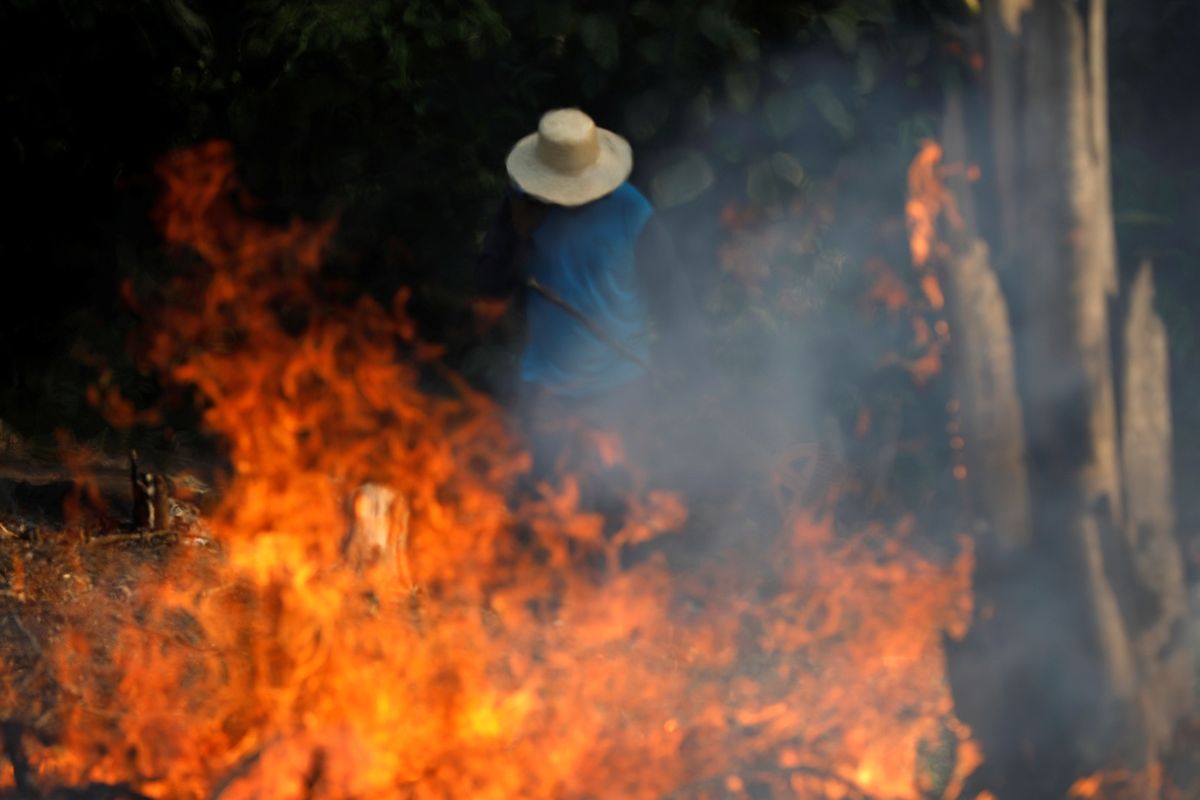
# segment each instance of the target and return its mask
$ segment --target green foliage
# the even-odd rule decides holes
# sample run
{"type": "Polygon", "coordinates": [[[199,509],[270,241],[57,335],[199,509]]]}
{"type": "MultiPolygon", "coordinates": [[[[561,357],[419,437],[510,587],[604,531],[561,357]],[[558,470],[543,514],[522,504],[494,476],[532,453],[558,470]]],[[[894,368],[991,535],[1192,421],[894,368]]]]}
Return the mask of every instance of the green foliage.
{"type": "MultiPolygon", "coordinates": [[[[85,434],[102,426],[85,401],[85,385],[106,365],[126,396],[149,402],[159,388],[123,356],[125,339],[138,320],[115,296],[124,277],[146,296],[175,266],[162,257],[148,221],[156,192],[149,167],[164,150],[217,136],[233,141],[243,176],[269,216],[339,217],[339,230],[328,269],[379,295],[414,287],[413,311],[427,336],[448,343],[451,362],[487,386],[511,370],[517,330],[482,347],[470,322],[471,266],[484,226],[506,184],[504,155],[548,107],[578,104],[635,143],[635,183],[648,191],[674,230],[713,330],[712,350],[723,374],[744,381],[773,360],[786,371],[793,353],[817,352],[828,373],[804,378],[827,389],[826,405],[846,410],[929,404],[900,377],[868,382],[884,345],[906,336],[905,321],[881,321],[878,341],[866,342],[857,308],[865,259],[881,255],[902,267],[903,243],[877,234],[903,207],[904,169],[920,139],[937,135],[942,73],[964,67],[944,46],[978,11],[967,0],[585,0],[243,0],[0,0],[0,170],[14,205],[0,260],[28,288],[5,293],[0,330],[0,419],[40,433],[65,425],[85,434]]],[[[1154,257],[1172,349],[1177,408],[1200,408],[1200,339],[1189,299],[1199,291],[1195,145],[1197,64],[1190,43],[1200,6],[1183,0],[1110,0],[1115,199],[1123,266],[1154,257]]],[[[1178,428],[1200,436],[1200,416],[1181,413],[1178,428]]]]}
{"type": "MultiPolygon", "coordinates": [[[[778,298],[817,290],[824,265],[840,261],[834,245],[814,240],[766,266],[765,283],[788,291],[751,292],[717,263],[719,211],[726,205],[756,209],[775,220],[828,184],[847,163],[899,152],[905,118],[894,95],[913,92],[899,83],[930,56],[929,19],[944,11],[935,0],[902,5],[876,0],[690,0],[641,0],[572,4],[554,0],[251,0],[236,4],[202,4],[186,0],[3,0],[0,5],[11,85],[0,130],[20,191],[41,197],[32,213],[57,221],[80,255],[50,252],[53,235],[31,236],[7,260],[44,277],[47,300],[14,310],[23,339],[47,337],[46,347],[16,359],[9,395],[36,396],[28,381],[48,359],[66,364],[76,336],[111,355],[135,320],[122,312],[112,290],[123,276],[151,288],[169,266],[155,255],[145,220],[155,193],[148,167],[167,148],[214,137],[231,139],[248,184],[270,215],[338,216],[340,225],[329,269],[383,296],[406,284],[415,288],[414,309],[427,335],[449,343],[451,360],[470,371],[486,363],[467,323],[471,264],[484,224],[506,182],[503,155],[548,106],[582,105],[605,125],[628,135],[638,148],[635,178],[680,225],[681,247],[697,265],[697,285],[721,297],[722,325],[741,330],[781,325],[778,298]],[[99,230],[87,230],[114,205],[122,210],[99,230]],[[74,206],[53,206],[53,196],[78,196],[74,206]],[[79,288],[65,299],[50,290],[64,284],[79,288]]],[[[125,384],[136,395],[140,379],[131,370],[125,384]]],[[[51,416],[55,425],[70,413],[57,407],[51,416]]]]}

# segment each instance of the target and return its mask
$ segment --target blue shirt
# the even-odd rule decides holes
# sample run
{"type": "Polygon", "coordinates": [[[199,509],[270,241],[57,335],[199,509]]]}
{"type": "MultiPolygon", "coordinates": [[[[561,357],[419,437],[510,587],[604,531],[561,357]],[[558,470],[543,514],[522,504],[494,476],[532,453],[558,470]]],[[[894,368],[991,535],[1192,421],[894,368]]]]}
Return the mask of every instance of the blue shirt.
{"type": "MultiPolygon", "coordinates": [[[[552,207],[532,234],[526,273],[579,311],[607,334],[645,362],[649,360],[646,304],[635,277],[635,243],[652,210],[646,198],[627,181],[611,194],[579,207],[552,207]]],[[[539,293],[531,292],[528,298],[528,342],[521,361],[521,378],[528,382],[541,384],[561,395],[575,397],[593,395],[630,382],[646,373],[643,367],[589,330],[580,320],[539,293]]]]}
{"type": "Polygon", "coordinates": [[[655,220],[650,202],[627,181],[608,195],[581,206],[569,207],[542,204],[523,198],[508,198],[488,236],[476,269],[483,292],[497,297],[512,292],[530,277],[536,280],[637,357],[637,361],[588,329],[588,325],[536,291],[526,291],[528,335],[520,366],[521,379],[565,397],[579,399],[595,396],[628,383],[644,375],[651,358],[648,336],[648,294],[656,295],[656,307],[681,331],[692,330],[690,292],[664,229],[655,220]],[[537,219],[523,236],[514,229],[512,217],[517,203],[528,216],[531,206],[537,219]]]}

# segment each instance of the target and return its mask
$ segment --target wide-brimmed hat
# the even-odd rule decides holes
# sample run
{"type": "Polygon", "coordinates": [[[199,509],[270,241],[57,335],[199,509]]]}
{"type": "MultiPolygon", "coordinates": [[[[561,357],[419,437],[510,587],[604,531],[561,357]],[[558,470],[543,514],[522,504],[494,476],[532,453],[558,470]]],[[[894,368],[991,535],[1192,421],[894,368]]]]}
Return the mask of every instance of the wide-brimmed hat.
{"type": "Polygon", "coordinates": [[[632,152],[629,143],[617,134],[598,127],[588,115],[577,109],[560,109],[548,112],[542,116],[537,132],[521,139],[510,152],[506,164],[509,175],[523,191],[541,200],[564,206],[579,206],[611,193],[626,180],[632,169],[632,152]]]}

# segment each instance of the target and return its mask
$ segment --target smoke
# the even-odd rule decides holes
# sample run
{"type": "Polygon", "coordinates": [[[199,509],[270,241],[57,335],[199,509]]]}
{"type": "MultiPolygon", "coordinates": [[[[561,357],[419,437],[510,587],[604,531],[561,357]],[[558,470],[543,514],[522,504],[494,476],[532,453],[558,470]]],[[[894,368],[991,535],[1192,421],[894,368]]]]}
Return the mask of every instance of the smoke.
{"type": "MultiPolygon", "coordinates": [[[[911,514],[919,520],[921,545],[946,553],[977,516],[963,478],[955,386],[948,358],[956,344],[942,308],[931,302],[909,260],[903,222],[903,174],[922,137],[939,133],[933,123],[904,124],[940,113],[929,96],[892,86],[873,91],[849,109],[829,86],[849,80],[845,62],[809,55],[783,59],[793,74],[821,75],[801,88],[765,88],[763,108],[751,111],[736,101],[705,104],[705,132],[638,150],[634,182],[650,196],[676,242],[705,331],[691,346],[701,354],[699,368],[670,380],[670,360],[638,401],[623,397],[604,412],[615,420],[641,419],[644,480],[680,491],[693,513],[687,534],[665,545],[679,561],[757,550],[765,553],[799,506],[831,514],[839,531],[911,514]],[[892,305],[877,289],[883,276],[900,286],[905,299],[892,305]],[[800,119],[785,137],[777,133],[785,115],[800,119]]],[[[1038,546],[1024,557],[990,563],[976,576],[983,620],[966,644],[949,646],[960,717],[976,726],[995,762],[988,768],[992,781],[1019,774],[1031,791],[1062,792],[1132,735],[1112,696],[1113,664],[1103,654],[1112,647],[1094,605],[1128,598],[1140,579],[1110,509],[1097,509],[1088,532],[1071,521],[1080,501],[1076,486],[1038,487],[1038,546]],[[1094,556],[1106,565],[1106,590],[1078,563],[1094,556]],[[1036,754],[1023,762],[1014,741],[1036,754]]],[[[1062,443],[1088,422],[1077,401],[1086,391],[1079,373],[1065,368],[1025,388],[1028,457],[1035,481],[1055,474],[1062,443]]],[[[1034,330],[1019,305],[1012,317],[1013,339],[1025,348],[1055,353],[1064,331],[1034,330]]],[[[655,331],[661,343],[690,335],[667,325],[655,331]]],[[[627,475],[611,484],[615,493],[628,491],[627,475]]]]}
{"type": "MultiPolygon", "coordinates": [[[[818,482],[863,473],[877,496],[892,495],[889,514],[930,502],[921,493],[955,491],[945,426],[948,389],[943,375],[926,381],[908,367],[925,355],[937,320],[924,309],[886,307],[867,298],[880,268],[903,281],[918,306],[921,291],[908,261],[903,219],[905,170],[925,130],[903,124],[921,113],[929,98],[891,84],[863,93],[862,65],[833,55],[777,53],[757,78],[751,106],[734,91],[706,95],[702,111],[652,84],[645,91],[674,101],[667,112],[690,120],[703,113],[703,127],[680,124],[679,134],[641,146],[635,119],[598,122],[634,138],[635,170],[632,180],[653,202],[673,241],[689,287],[683,303],[702,321],[699,328],[653,315],[655,368],[639,401],[621,395],[606,409],[603,396],[588,406],[609,419],[640,420],[648,433],[648,477],[684,492],[722,546],[743,541],[748,528],[777,531],[786,512],[771,495],[772,471],[791,458],[819,458],[818,482]]],[[[650,296],[652,309],[664,299],[650,296]]]]}

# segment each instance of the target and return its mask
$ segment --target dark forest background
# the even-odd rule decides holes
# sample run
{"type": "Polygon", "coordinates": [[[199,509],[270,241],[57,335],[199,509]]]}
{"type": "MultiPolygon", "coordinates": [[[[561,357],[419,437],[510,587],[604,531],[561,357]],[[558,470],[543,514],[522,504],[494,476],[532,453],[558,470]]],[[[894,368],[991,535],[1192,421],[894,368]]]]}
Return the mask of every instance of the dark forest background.
{"type": "MultiPolygon", "coordinates": [[[[155,159],[170,149],[218,137],[233,142],[243,178],[271,217],[339,218],[329,271],[383,298],[408,285],[424,337],[447,344],[449,361],[478,384],[503,393],[519,332],[518,317],[487,336],[477,334],[470,312],[473,256],[506,183],[503,156],[548,107],[576,105],[632,140],[637,157],[633,179],[661,209],[689,266],[710,336],[703,344],[715,371],[734,383],[748,375],[828,362],[823,374],[799,376],[821,388],[821,405],[854,412],[888,402],[944,408],[912,390],[911,374],[860,379],[891,344],[865,343],[860,320],[848,313],[874,278],[862,265],[880,258],[902,274],[906,256],[903,220],[905,170],[923,138],[938,135],[944,88],[959,83],[979,108],[979,44],[972,39],[972,0],[631,1],[487,0],[0,0],[0,173],[6,199],[0,250],[6,281],[0,320],[0,420],[35,442],[64,427],[80,437],[117,437],[87,400],[88,386],[109,383],[143,405],[159,401],[159,388],[127,355],[126,341],[139,322],[117,291],[126,278],[144,295],[171,274],[152,223],[155,159]]],[[[1144,257],[1156,263],[1161,310],[1170,329],[1179,481],[1200,471],[1200,320],[1192,308],[1200,298],[1200,159],[1197,155],[1200,6],[1186,0],[1114,0],[1110,5],[1111,112],[1120,266],[1129,274],[1144,257]]],[[[140,435],[185,441],[192,411],[183,403],[168,416],[168,426],[140,435]]],[[[913,457],[944,465],[950,458],[937,450],[913,457]]],[[[1183,530],[1196,530],[1195,513],[1184,506],[1183,530]]]]}

